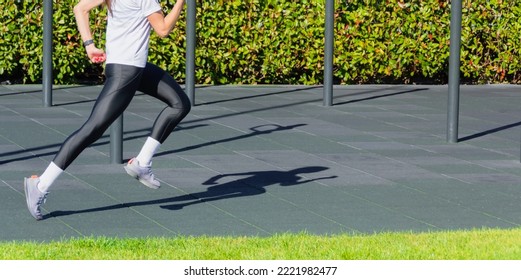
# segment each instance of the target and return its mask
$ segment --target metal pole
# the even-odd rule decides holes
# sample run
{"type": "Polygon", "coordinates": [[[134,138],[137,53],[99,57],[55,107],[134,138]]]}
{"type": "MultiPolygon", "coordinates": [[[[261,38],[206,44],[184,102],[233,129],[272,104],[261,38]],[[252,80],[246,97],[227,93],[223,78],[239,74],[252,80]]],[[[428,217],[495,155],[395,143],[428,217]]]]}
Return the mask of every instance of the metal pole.
{"type": "Polygon", "coordinates": [[[196,0],[187,0],[187,12],[186,35],[186,73],[186,77],[185,90],[190,100],[192,105],[195,105],[195,59],[196,37],[196,0]]]}
{"type": "Polygon", "coordinates": [[[333,86],[333,70],[334,36],[334,0],[326,0],[325,27],[325,46],[324,69],[324,81],[323,106],[332,106],[333,86]]]}
{"type": "Polygon", "coordinates": [[[453,0],[451,4],[450,42],[449,74],[449,86],[447,128],[447,141],[450,143],[458,143],[458,138],[459,107],[460,81],[460,59],[461,37],[462,7],[462,0],[453,0]]]}
{"type": "Polygon", "coordinates": [[[53,0],[44,0],[43,15],[43,74],[42,78],[43,92],[43,103],[44,107],[52,107],[52,84],[53,80],[52,69],[52,35],[53,13],[53,0]]]}
{"type": "Polygon", "coordinates": [[[111,126],[110,141],[110,151],[111,163],[115,164],[119,164],[123,163],[123,114],[121,114],[111,126]]]}

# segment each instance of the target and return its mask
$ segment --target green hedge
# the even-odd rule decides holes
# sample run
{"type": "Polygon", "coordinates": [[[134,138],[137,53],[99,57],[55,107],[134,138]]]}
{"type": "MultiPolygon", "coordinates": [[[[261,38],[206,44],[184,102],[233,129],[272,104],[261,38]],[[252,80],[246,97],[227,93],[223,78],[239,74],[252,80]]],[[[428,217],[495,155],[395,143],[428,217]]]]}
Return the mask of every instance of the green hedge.
{"type": "MultiPolygon", "coordinates": [[[[320,84],[323,77],[323,48],[325,0],[203,0],[197,0],[197,17],[196,82],[202,84],[274,84],[320,84]]],[[[383,83],[446,82],[449,52],[450,2],[441,0],[392,1],[388,0],[336,0],[334,83],[383,83]]],[[[521,79],[521,0],[464,0],[461,69],[464,83],[519,83],[521,79]]],[[[13,1],[1,0],[4,8],[0,12],[0,55],[0,79],[28,83],[40,82],[42,69],[42,1],[13,1]]],[[[77,32],[72,7],[77,0],[54,0],[54,79],[57,84],[75,83],[85,81],[101,81],[103,67],[90,64],[87,60],[77,32]]],[[[178,80],[184,80],[185,64],[185,21],[184,13],[177,27],[168,39],[160,39],[154,35],[151,41],[150,61],[166,69],[178,80]]],[[[103,46],[106,10],[100,9],[92,13],[91,21],[98,46],[103,46]]],[[[167,6],[172,7],[174,0],[162,1],[167,6]]]]}

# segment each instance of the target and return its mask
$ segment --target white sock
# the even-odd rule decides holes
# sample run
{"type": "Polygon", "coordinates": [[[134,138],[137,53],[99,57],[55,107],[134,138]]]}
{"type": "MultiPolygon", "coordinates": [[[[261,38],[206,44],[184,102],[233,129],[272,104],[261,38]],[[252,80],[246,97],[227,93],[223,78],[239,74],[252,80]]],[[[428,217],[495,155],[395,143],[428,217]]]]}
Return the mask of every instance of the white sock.
{"type": "Polygon", "coordinates": [[[148,137],[140,152],[139,153],[136,158],[140,164],[140,165],[144,166],[149,165],[151,164],[151,160],[158,148],[160,147],[161,143],[158,141],[150,137],[148,137]]]}
{"type": "Polygon", "coordinates": [[[47,168],[41,176],[39,177],[40,181],[38,185],[38,189],[42,192],[47,192],[50,187],[53,183],[63,172],[64,171],[53,162],[51,162],[47,168]]]}

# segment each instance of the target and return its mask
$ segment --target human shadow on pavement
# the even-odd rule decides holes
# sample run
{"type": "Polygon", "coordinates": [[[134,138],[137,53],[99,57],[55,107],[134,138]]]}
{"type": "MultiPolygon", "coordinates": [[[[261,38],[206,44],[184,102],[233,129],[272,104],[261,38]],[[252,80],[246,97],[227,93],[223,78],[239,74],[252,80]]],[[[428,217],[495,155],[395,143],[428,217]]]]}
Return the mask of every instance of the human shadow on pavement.
{"type": "Polygon", "coordinates": [[[327,169],[326,167],[316,166],[309,166],[295,169],[288,171],[261,171],[225,174],[214,176],[203,183],[203,185],[212,185],[205,191],[196,193],[192,193],[178,197],[173,202],[183,202],[183,203],[159,206],[163,209],[177,210],[187,206],[202,203],[225,199],[257,195],[267,192],[265,188],[272,185],[287,186],[293,186],[318,180],[335,178],[338,176],[331,176],[308,179],[299,175],[320,172],[327,169]],[[242,178],[219,184],[218,181],[227,177],[242,177],[242,178]]]}
{"type": "Polygon", "coordinates": [[[338,176],[327,176],[312,178],[307,178],[304,174],[318,173],[327,170],[327,167],[319,166],[308,166],[286,171],[280,171],[276,170],[266,171],[257,171],[238,173],[217,175],[205,181],[202,185],[211,185],[206,191],[190,193],[184,195],[152,200],[123,203],[101,207],[80,210],[60,211],[54,211],[44,215],[44,219],[84,213],[100,212],[140,206],[156,205],[160,205],[160,208],[168,210],[178,210],[187,206],[219,200],[258,195],[262,194],[266,192],[266,187],[278,185],[282,187],[295,186],[314,181],[335,178],[338,176]],[[226,177],[240,177],[237,179],[219,184],[218,181],[226,177]]]}

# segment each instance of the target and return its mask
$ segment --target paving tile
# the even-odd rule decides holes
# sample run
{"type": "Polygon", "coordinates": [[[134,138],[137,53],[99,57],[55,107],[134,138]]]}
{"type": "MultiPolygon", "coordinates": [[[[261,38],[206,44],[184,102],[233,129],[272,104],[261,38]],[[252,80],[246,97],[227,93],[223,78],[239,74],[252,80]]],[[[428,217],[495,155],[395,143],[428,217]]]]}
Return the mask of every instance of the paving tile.
{"type": "MultiPolygon", "coordinates": [[[[83,236],[106,236],[131,237],[193,235],[267,236],[279,233],[304,231],[319,234],[401,231],[416,232],[481,228],[512,228],[521,225],[521,178],[518,86],[461,86],[460,143],[452,144],[446,142],[446,85],[354,85],[334,87],[334,107],[322,106],[323,87],[307,86],[197,86],[196,105],[160,148],[153,162],[154,171],[163,186],[158,192],[148,189],[126,174],[122,164],[110,164],[110,129],[80,155],[52,187],[48,202],[43,206],[48,219],[36,223],[28,214],[23,195],[23,177],[42,172],[53,158],[65,138],[84,123],[102,86],[57,86],[53,93],[54,107],[42,107],[41,85],[1,85],[0,90],[0,212],[0,239],[44,241],[83,236]]],[[[165,105],[142,93],[137,93],[124,115],[124,160],[137,154],[149,134],[155,118],[165,105]]]]}

